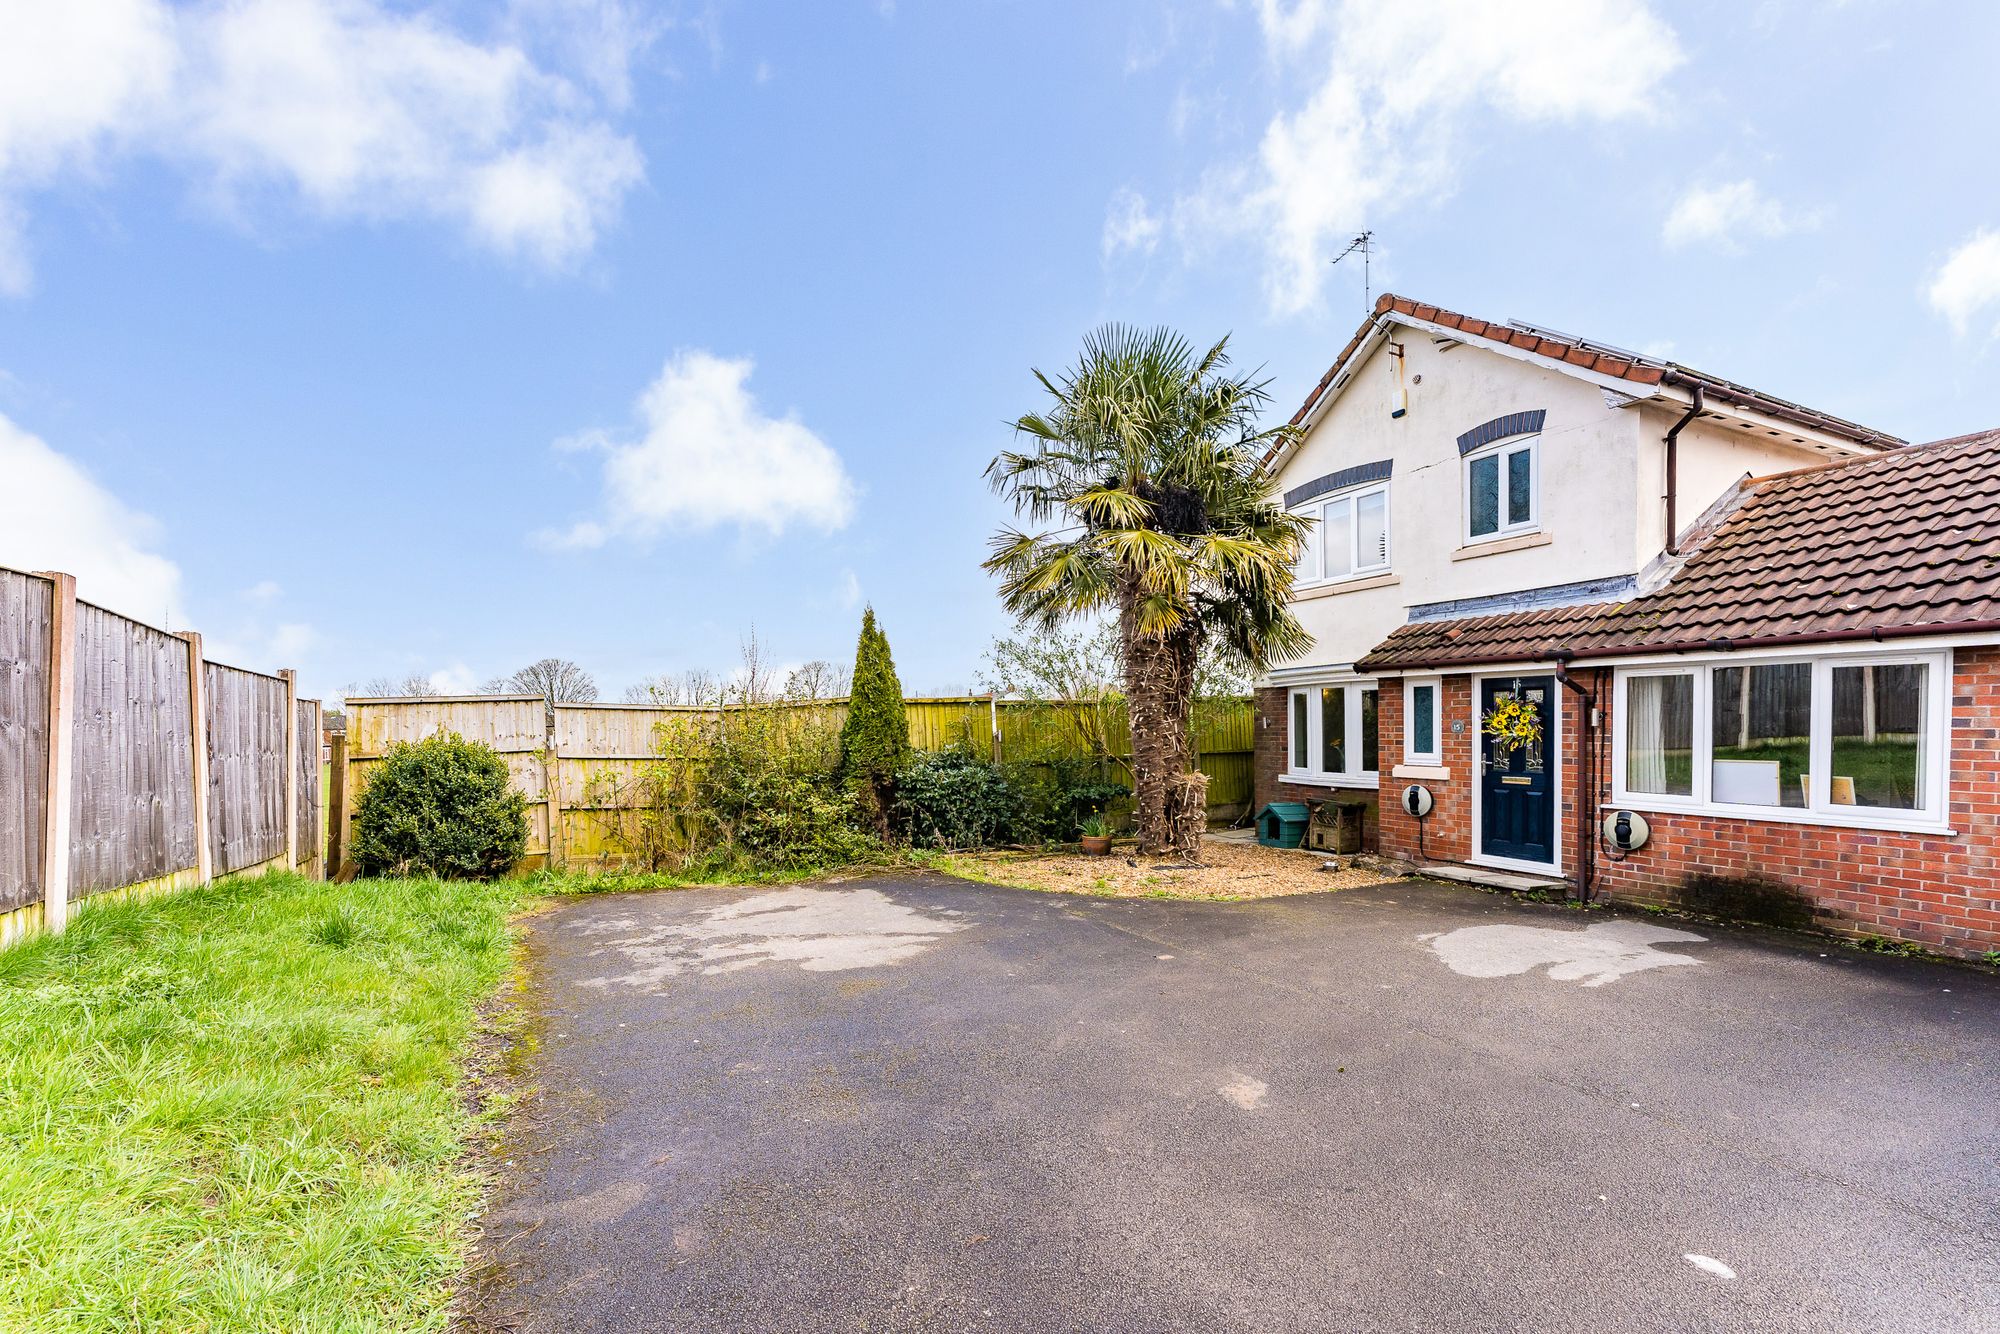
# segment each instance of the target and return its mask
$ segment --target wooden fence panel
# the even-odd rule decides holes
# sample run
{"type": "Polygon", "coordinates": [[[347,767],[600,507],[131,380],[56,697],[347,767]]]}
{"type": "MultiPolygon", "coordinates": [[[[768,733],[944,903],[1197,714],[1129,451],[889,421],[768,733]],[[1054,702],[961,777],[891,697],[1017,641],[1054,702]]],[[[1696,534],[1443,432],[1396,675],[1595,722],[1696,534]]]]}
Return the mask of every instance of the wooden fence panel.
{"type": "Polygon", "coordinates": [[[80,601],[74,640],[75,688],[69,894],[73,898],[156,880],[196,866],[190,727],[189,646],[185,640],[80,601]]]}
{"type": "Polygon", "coordinates": [[[210,831],[214,870],[219,874],[245,869],[284,856],[286,844],[285,779],[285,683],[282,679],[210,662],[205,665],[204,677],[207,706],[210,779],[210,831]]]}
{"type": "Polygon", "coordinates": [[[548,776],[544,755],[547,738],[547,709],[540,695],[347,700],[347,769],[343,798],[343,842],[352,846],[353,814],[373,768],[380,763],[392,745],[420,740],[440,732],[450,732],[492,747],[506,762],[513,788],[529,800],[527,861],[545,863],[550,850],[546,803],[548,776]]]}
{"type": "Polygon", "coordinates": [[[321,797],[322,751],[320,736],[321,706],[317,700],[297,700],[298,765],[296,783],[297,858],[299,865],[311,865],[322,855],[324,832],[321,827],[321,797]]]}
{"type": "Polygon", "coordinates": [[[40,900],[48,758],[48,679],[53,587],[50,580],[0,569],[0,914],[40,900]]]}

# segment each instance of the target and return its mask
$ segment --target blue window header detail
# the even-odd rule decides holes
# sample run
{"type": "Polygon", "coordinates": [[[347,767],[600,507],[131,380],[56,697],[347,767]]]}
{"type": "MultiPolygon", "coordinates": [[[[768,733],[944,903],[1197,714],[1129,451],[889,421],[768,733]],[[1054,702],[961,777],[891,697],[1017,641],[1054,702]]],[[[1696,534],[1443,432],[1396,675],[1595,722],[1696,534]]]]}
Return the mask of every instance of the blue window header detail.
{"type": "Polygon", "coordinates": [[[1352,466],[1317,478],[1285,492],[1284,501],[1287,508],[1294,507],[1315,497],[1366,483],[1390,479],[1394,460],[1386,459],[1352,466]]]}
{"type": "Polygon", "coordinates": [[[1457,437],[1458,450],[1461,456],[1490,443],[1514,436],[1537,433],[1542,430],[1547,410],[1538,409],[1510,414],[1486,422],[1457,437]]]}

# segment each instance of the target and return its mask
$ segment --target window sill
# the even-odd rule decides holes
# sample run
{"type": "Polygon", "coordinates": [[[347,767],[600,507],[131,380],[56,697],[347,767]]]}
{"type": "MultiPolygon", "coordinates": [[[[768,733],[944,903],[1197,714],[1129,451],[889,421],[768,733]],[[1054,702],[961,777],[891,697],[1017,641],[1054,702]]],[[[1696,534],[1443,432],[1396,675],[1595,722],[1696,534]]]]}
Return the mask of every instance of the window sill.
{"type": "Polygon", "coordinates": [[[1397,585],[1401,582],[1399,574],[1385,572],[1337,581],[1311,584],[1295,589],[1293,593],[1293,601],[1303,601],[1397,585]]]}
{"type": "Polygon", "coordinates": [[[1379,774],[1329,776],[1325,775],[1310,775],[1287,772],[1279,775],[1279,781],[1295,785],[1366,790],[1372,791],[1379,789],[1379,774]]]}
{"type": "Polygon", "coordinates": [[[1410,763],[1396,766],[1392,769],[1392,777],[1400,779],[1412,779],[1438,781],[1449,781],[1452,772],[1449,767],[1435,764],[1410,763]]]}
{"type": "Polygon", "coordinates": [[[1644,814],[1679,815],[1750,822],[1782,823],[1935,836],[1957,837],[1958,831],[1947,823],[1927,818],[1900,818],[1894,815],[1865,813],[1835,814],[1789,808],[1772,808],[1767,811],[1747,811],[1743,808],[1670,803],[1652,799],[1628,799],[1622,797],[1599,808],[1605,813],[1631,809],[1644,814]]]}
{"type": "Polygon", "coordinates": [[[1548,545],[1554,540],[1550,534],[1538,531],[1500,538],[1470,542],[1456,549],[1450,558],[1454,561],[1461,561],[1548,545]]]}

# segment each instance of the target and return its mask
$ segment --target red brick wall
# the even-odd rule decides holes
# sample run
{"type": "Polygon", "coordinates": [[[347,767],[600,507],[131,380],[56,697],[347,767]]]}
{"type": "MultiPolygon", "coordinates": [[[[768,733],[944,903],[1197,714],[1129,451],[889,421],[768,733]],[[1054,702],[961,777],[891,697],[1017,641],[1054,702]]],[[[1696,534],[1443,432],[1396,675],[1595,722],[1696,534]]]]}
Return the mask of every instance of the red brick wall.
{"type": "MultiPolygon", "coordinates": [[[[1647,847],[1617,862],[1596,841],[1595,826],[1611,796],[1612,673],[1577,670],[1578,682],[1596,691],[1603,729],[1600,793],[1592,802],[1583,790],[1587,707],[1573,691],[1558,687],[1562,717],[1561,874],[1574,880],[1580,858],[1579,833],[1592,840],[1596,892],[1627,902],[1686,905],[1683,890],[1695,875],[1774,881],[1809,898],[1819,926],[1846,934],[1877,934],[1968,957],[2000,947],[2000,647],[1957,653],[1952,696],[1951,837],[1734,818],[1646,812],[1652,833],[1647,847]]],[[[1380,704],[1385,799],[1380,820],[1380,850],[1412,861],[1463,862],[1472,854],[1471,785],[1473,778],[1472,679],[1462,675],[1443,677],[1439,714],[1448,780],[1394,778],[1385,771],[1403,755],[1403,693],[1399,682],[1385,678],[1380,704]],[[1400,790],[1413,780],[1430,788],[1436,805],[1425,823],[1423,855],[1419,852],[1417,823],[1400,809],[1400,790]],[[1464,720],[1469,730],[1453,734],[1451,723],[1464,720]]]]}
{"type": "MultiPolygon", "coordinates": [[[[1286,782],[1282,776],[1288,764],[1289,710],[1287,689],[1268,688],[1255,691],[1256,714],[1253,753],[1253,815],[1272,801],[1295,801],[1316,805],[1327,800],[1366,801],[1370,808],[1364,824],[1363,848],[1372,852],[1379,848],[1377,794],[1368,790],[1286,782]]],[[[1378,716],[1378,732],[1382,739],[1381,761],[1386,767],[1390,762],[1385,719],[1378,716]]],[[[1388,707],[1388,690],[1380,696],[1378,708],[1388,707]]]]}
{"type": "MultiPolygon", "coordinates": [[[[1452,732],[1452,723],[1470,719],[1470,678],[1462,675],[1442,679],[1437,718],[1444,767],[1450,769],[1450,779],[1399,778],[1385,772],[1384,790],[1387,795],[1381,819],[1382,852],[1414,861],[1464,862],[1472,852],[1470,783],[1472,750],[1469,732],[1452,732]],[[1419,823],[1401,808],[1401,791],[1414,781],[1430,789],[1435,803],[1421,830],[1422,846],[1419,850],[1419,823]]],[[[1379,703],[1382,755],[1389,770],[1400,764],[1405,753],[1404,724],[1405,693],[1402,681],[1385,677],[1379,703]]]]}
{"type": "Polygon", "coordinates": [[[1646,813],[1652,832],[1648,844],[1621,863],[1599,858],[1599,886],[1619,899],[1673,904],[1691,873],[1772,879],[1810,895],[1822,926],[1847,933],[1877,934],[1968,957],[2000,947],[2000,647],[1956,652],[1951,705],[1950,824],[1956,836],[1925,835],[1693,815],[1646,813]]]}

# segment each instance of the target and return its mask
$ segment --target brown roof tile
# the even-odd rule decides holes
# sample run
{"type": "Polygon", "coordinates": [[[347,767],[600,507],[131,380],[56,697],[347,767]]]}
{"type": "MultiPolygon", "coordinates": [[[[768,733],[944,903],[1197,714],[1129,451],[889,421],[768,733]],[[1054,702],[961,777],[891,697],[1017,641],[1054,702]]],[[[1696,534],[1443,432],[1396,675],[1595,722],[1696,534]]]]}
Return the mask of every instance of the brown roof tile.
{"type": "Polygon", "coordinates": [[[1694,543],[1664,587],[1630,601],[1419,623],[1399,627],[1358,664],[1369,671],[1719,647],[1748,647],[1796,636],[1872,638],[1975,626],[2000,629],[2000,429],[1776,475],[1749,484],[1734,510],[1694,543]]]}

